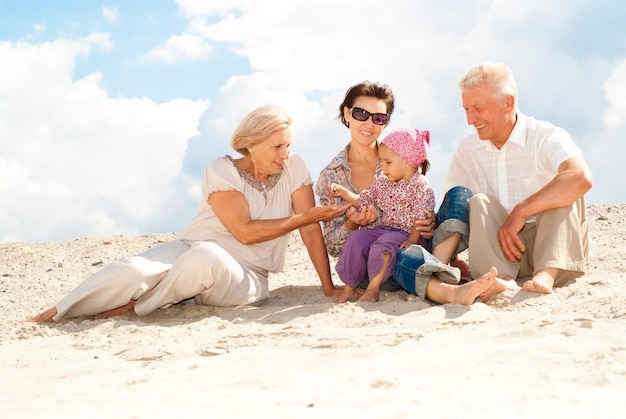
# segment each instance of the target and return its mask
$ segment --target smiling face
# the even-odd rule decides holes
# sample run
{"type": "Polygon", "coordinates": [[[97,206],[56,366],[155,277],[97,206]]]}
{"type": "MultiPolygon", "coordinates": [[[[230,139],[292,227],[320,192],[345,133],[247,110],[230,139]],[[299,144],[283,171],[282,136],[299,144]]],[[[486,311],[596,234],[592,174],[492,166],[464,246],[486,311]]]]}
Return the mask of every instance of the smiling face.
{"type": "MultiPolygon", "coordinates": [[[[374,124],[371,116],[365,121],[359,121],[352,117],[349,107],[344,107],[343,111],[345,120],[349,123],[349,127],[351,136],[351,141],[365,146],[369,146],[375,143],[384,129],[384,125],[378,125],[374,124]]],[[[361,108],[371,113],[387,113],[387,106],[383,100],[368,96],[361,96],[356,98],[352,106],[361,108]]]]}
{"type": "Polygon", "coordinates": [[[462,91],[462,101],[466,114],[468,124],[474,126],[478,135],[481,140],[490,140],[497,148],[501,148],[506,142],[515,125],[516,120],[516,116],[513,96],[508,96],[503,100],[498,100],[487,86],[477,86],[477,87],[466,89],[462,91]]]}
{"type": "Polygon", "coordinates": [[[388,180],[394,182],[402,180],[410,180],[417,170],[408,164],[397,154],[389,147],[382,143],[379,148],[379,155],[382,162],[382,169],[388,180]]]}
{"type": "Polygon", "coordinates": [[[290,128],[279,130],[270,135],[267,139],[248,148],[250,160],[252,164],[252,174],[258,179],[262,181],[266,180],[270,175],[274,175],[280,173],[283,167],[284,162],[289,156],[289,151],[292,140],[292,133],[290,128]]]}

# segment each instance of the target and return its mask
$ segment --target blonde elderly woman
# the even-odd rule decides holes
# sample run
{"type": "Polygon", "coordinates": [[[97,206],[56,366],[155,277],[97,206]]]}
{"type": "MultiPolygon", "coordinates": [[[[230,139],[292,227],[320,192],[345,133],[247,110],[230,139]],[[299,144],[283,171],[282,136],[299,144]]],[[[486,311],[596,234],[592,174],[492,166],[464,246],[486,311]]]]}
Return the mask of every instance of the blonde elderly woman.
{"type": "Polygon", "coordinates": [[[290,231],[299,229],[326,296],[336,296],[339,291],[332,283],[329,261],[319,223],[341,215],[351,206],[315,206],[311,177],[302,159],[290,151],[292,136],[290,116],[280,107],[266,106],[254,110],[241,121],[231,138],[231,147],[243,156],[239,158],[227,156],[217,158],[208,165],[203,182],[203,193],[197,214],[173,242],[161,244],[138,255],[118,260],[89,277],[55,305],[29,320],[37,322],[58,321],[64,318],[93,315],[101,319],[134,311],[139,315],[146,315],[158,309],[192,298],[199,304],[218,306],[232,306],[259,303],[269,298],[268,275],[283,269],[290,231]]]}

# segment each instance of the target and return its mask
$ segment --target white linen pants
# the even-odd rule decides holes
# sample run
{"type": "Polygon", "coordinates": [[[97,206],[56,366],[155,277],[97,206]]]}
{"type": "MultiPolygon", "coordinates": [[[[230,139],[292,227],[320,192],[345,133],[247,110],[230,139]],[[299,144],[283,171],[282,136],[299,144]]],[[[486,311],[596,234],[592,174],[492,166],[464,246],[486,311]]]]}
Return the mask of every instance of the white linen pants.
{"type": "Polygon", "coordinates": [[[215,242],[193,242],[173,241],[158,245],[136,256],[121,258],[90,276],[56,304],[58,314],[54,317],[55,321],[68,317],[75,317],[97,314],[126,305],[132,300],[137,300],[134,309],[138,315],[146,315],[157,309],[191,298],[198,304],[218,306],[235,306],[255,303],[269,298],[269,290],[266,272],[255,271],[238,261],[215,242]]]}

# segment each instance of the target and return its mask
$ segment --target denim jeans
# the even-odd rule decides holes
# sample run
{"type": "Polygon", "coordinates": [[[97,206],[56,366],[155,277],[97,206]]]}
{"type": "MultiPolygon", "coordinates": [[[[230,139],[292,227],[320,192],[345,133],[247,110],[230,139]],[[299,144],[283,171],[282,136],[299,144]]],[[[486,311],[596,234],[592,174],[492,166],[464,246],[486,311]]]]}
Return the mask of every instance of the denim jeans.
{"type": "Polygon", "coordinates": [[[438,227],[447,220],[454,219],[462,221],[467,224],[469,221],[469,210],[468,203],[473,194],[469,189],[461,186],[457,186],[450,189],[446,194],[436,216],[436,223],[438,227]]]}
{"type": "Polygon", "coordinates": [[[473,194],[469,189],[461,186],[457,186],[452,188],[447,192],[436,216],[436,227],[432,242],[432,247],[427,250],[431,251],[436,246],[450,237],[453,233],[461,233],[461,239],[457,248],[453,256],[455,256],[468,248],[469,238],[469,201],[473,194]]]}
{"type": "MultiPolygon", "coordinates": [[[[456,250],[455,255],[467,249],[469,237],[469,213],[468,202],[473,194],[468,188],[457,186],[452,188],[447,192],[441,205],[436,215],[436,227],[431,246],[425,249],[418,245],[413,245],[406,249],[398,250],[396,265],[393,276],[382,285],[381,290],[394,291],[401,289],[424,298],[425,294],[425,285],[432,274],[446,278],[439,278],[445,282],[453,283],[453,279],[447,276],[446,272],[456,273],[456,284],[460,278],[457,270],[437,260],[430,252],[434,246],[442,242],[454,233],[460,233],[462,237],[456,250]]],[[[366,288],[369,281],[366,277],[361,283],[360,287],[366,288]]]]}
{"type": "Polygon", "coordinates": [[[452,284],[458,284],[460,280],[460,270],[442,262],[421,246],[417,245],[413,245],[406,249],[400,249],[397,254],[397,260],[394,269],[393,282],[400,288],[411,294],[416,295],[426,300],[426,288],[433,275],[440,281],[452,284]]]}

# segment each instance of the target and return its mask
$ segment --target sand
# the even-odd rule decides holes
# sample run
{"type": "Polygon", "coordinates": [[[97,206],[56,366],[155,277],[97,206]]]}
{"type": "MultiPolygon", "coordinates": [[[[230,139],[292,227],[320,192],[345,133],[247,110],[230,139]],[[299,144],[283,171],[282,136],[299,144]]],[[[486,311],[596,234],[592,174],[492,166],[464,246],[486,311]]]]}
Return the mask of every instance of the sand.
{"type": "Polygon", "coordinates": [[[338,305],[324,296],[297,232],[292,236],[285,272],[270,276],[271,299],[259,307],[215,308],[182,303],[141,318],[133,313],[110,319],[77,318],[51,324],[31,324],[22,320],[53,304],[88,275],[120,256],[135,254],[161,241],[171,240],[175,234],[81,238],[67,242],[0,244],[0,417],[107,417],[136,418],[184,416],[222,418],[257,417],[295,418],[342,417],[402,418],[513,417],[547,416],[570,417],[622,417],[626,404],[626,204],[588,207],[591,246],[586,275],[546,296],[517,289],[508,290],[487,304],[477,303],[469,307],[454,305],[430,305],[403,292],[381,294],[380,303],[349,303],[338,305]]]}

